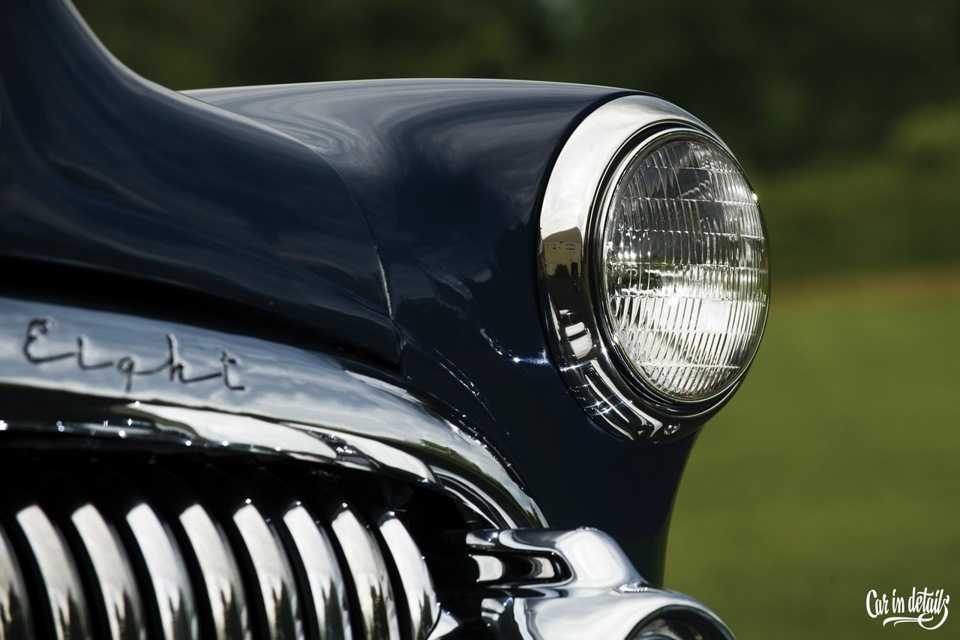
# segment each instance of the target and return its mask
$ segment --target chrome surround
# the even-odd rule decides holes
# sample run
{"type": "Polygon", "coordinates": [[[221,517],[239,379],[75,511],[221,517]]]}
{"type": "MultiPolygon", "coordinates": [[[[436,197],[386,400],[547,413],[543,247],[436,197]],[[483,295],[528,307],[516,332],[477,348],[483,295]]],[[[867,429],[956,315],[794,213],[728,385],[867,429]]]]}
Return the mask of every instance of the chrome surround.
{"type": "MultiPolygon", "coordinates": [[[[614,540],[596,529],[580,529],[569,531],[539,529],[479,532],[467,534],[464,543],[473,558],[492,558],[500,562],[503,557],[535,559],[531,566],[551,565],[560,570],[554,576],[519,584],[514,581],[486,584],[487,595],[482,601],[484,619],[498,638],[522,638],[532,640],[565,640],[579,638],[629,639],[659,621],[681,620],[699,632],[704,640],[734,640],[730,631],[710,610],[687,596],[647,585],[614,540]]],[[[430,639],[437,640],[447,635],[436,632],[430,639]]]]}
{"type": "Polygon", "coordinates": [[[670,441],[691,434],[735,391],[742,376],[722,392],[702,402],[684,402],[668,399],[648,387],[632,368],[622,361],[607,328],[594,274],[592,242],[598,232],[606,200],[612,195],[613,187],[633,153],[655,135],[669,131],[688,132],[706,138],[730,152],[729,148],[704,123],[677,107],[656,97],[635,95],[619,98],[597,108],[580,123],[562,148],[548,180],[541,209],[539,261],[544,286],[546,323],[556,360],[571,391],[598,425],[623,438],[650,442],[670,441]],[[557,272],[562,264],[567,275],[557,272]]]}

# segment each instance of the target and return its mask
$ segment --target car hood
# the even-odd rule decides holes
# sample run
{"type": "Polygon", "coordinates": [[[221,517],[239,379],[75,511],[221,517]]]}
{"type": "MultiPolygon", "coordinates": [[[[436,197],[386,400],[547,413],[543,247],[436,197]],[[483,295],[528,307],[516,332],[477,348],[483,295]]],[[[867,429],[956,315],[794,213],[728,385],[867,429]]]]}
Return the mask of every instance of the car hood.
{"type": "Polygon", "coordinates": [[[121,66],[99,43],[66,2],[9,2],[0,7],[0,22],[18,27],[4,30],[0,43],[0,257],[8,273],[18,273],[25,293],[45,291],[86,300],[97,294],[104,302],[144,313],[167,313],[221,326],[234,325],[279,339],[330,343],[394,362],[400,357],[397,336],[389,316],[381,268],[366,221],[346,184],[323,157],[288,135],[150,83],[121,66]]]}
{"type": "Polygon", "coordinates": [[[395,320],[403,350],[414,344],[431,345],[442,331],[458,326],[472,334],[492,336],[510,332],[498,325],[505,322],[515,328],[520,318],[533,318],[533,335],[517,336],[515,345],[504,344],[502,348],[524,350],[541,342],[536,271],[538,206],[549,168],[571,129],[599,104],[625,93],[621,90],[553,83],[484,80],[383,80],[222,89],[188,92],[193,97],[290,135],[316,151],[342,177],[366,218],[383,268],[390,315],[395,320]]]}
{"type": "Polygon", "coordinates": [[[4,3],[4,23],[21,25],[0,40],[0,257],[11,271],[27,271],[50,292],[102,291],[104,300],[123,298],[124,305],[147,311],[167,306],[188,309],[199,320],[274,327],[273,334],[311,338],[397,363],[404,338],[395,327],[408,301],[428,296],[436,280],[457,286],[457,266],[441,254],[452,250],[475,281],[489,265],[489,238],[530,221],[546,167],[568,128],[611,91],[565,85],[494,82],[386,81],[253,88],[179,94],[145,81],[115,61],[65,3],[4,3]],[[449,233],[482,241],[470,248],[443,236],[449,233]]]}

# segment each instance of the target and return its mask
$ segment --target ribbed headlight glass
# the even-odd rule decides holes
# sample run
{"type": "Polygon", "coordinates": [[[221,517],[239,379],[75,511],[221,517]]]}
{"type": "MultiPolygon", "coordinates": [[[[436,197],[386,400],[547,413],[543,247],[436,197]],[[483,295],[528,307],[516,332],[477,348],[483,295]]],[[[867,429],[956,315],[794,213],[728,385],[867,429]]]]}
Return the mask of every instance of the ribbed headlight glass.
{"type": "Polygon", "coordinates": [[[722,147],[707,137],[690,132],[673,132],[656,137],[628,158],[605,203],[599,227],[601,291],[607,327],[619,356],[652,390],[668,399],[691,402],[709,399],[732,386],[748,366],[759,344],[769,300],[768,252],[761,213],[754,193],[737,161],[722,147]]]}

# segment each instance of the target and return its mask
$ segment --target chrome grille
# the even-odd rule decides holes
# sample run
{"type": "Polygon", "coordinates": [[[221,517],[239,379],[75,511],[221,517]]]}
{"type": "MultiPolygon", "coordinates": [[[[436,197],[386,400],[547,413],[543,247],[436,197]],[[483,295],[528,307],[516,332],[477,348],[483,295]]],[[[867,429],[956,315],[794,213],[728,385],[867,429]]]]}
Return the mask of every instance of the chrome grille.
{"type": "Polygon", "coordinates": [[[263,638],[424,639],[439,618],[439,605],[423,557],[398,506],[404,501],[374,483],[349,481],[311,466],[232,457],[212,460],[201,456],[59,452],[5,453],[0,461],[0,630],[0,639],[27,638],[263,638]]]}

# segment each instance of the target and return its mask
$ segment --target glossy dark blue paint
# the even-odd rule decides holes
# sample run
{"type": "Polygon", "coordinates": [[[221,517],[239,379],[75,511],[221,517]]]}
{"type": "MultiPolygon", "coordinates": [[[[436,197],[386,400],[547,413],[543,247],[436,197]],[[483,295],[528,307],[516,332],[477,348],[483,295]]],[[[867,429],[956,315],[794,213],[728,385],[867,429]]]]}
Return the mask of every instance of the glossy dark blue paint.
{"type": "Polygon", "coordinates": [[[215,90],[194,95],[286,132],[317,149],[345,179],[370,221],[387,277],[387,287],[401,339],[403,373],[416,388],[455,409],[505,456],[540,502],[553,527],[596,526],[616,536],[645,574],[658,581],[662,573],[663,543],[673,497],[692,439],[654,448],[622,440],[593,425],[560,378],[545,337],[537,262],[539,199],[554,157],[571,129],[595,107],[625,92],[604,88],[537,83],[420,80],[362,82],[215,90]]]}
{"type": "MultiPolygon", "coordinates": [[[[655,447],[623,441],[593,424],[569,393],[551,357],[546,339],[537,264],[538,204],[552,161],[570,130],[593,108],[625,92],[595,87],[490,81],[384,81],[210,91],[193,94],[217,107],[155,87],[115,64],[68,10],[54,0],[5,0],[0,10],[0,112],[0,256],[30,262],[43,261],[209,294],[212,307],[221,299],[296,323],[315,337],[396,363],[415,392],[435,398],[475,429],[511,464],[555,527],[595,526],[615,536],[647,579],[660,583],[670,507],[693,438],[655,447]]],[[[231,330],[238,318],[224,316],[220,328],[231,330]]]]}
{"type": "MultiPolygon", "coordinates": [[[[39,260],[95,271],[121,273],[137,280],[165,283],[207,294],[214,313],[218,299],[274,314],[297,326],[308,326],[335,344],[347,344],[386,360],[398,359],[397,337],[387,313],[381,272],[366,223],[344,183],[321,157],[290,137],[149,83],[118,64],[98,43],[69,5],[59,0],[3,0],[0,11],[0,256],[30,261],[39,260]]],[[[98,286],[96,276],[83,279],[89,288],[98,286]]]]}

